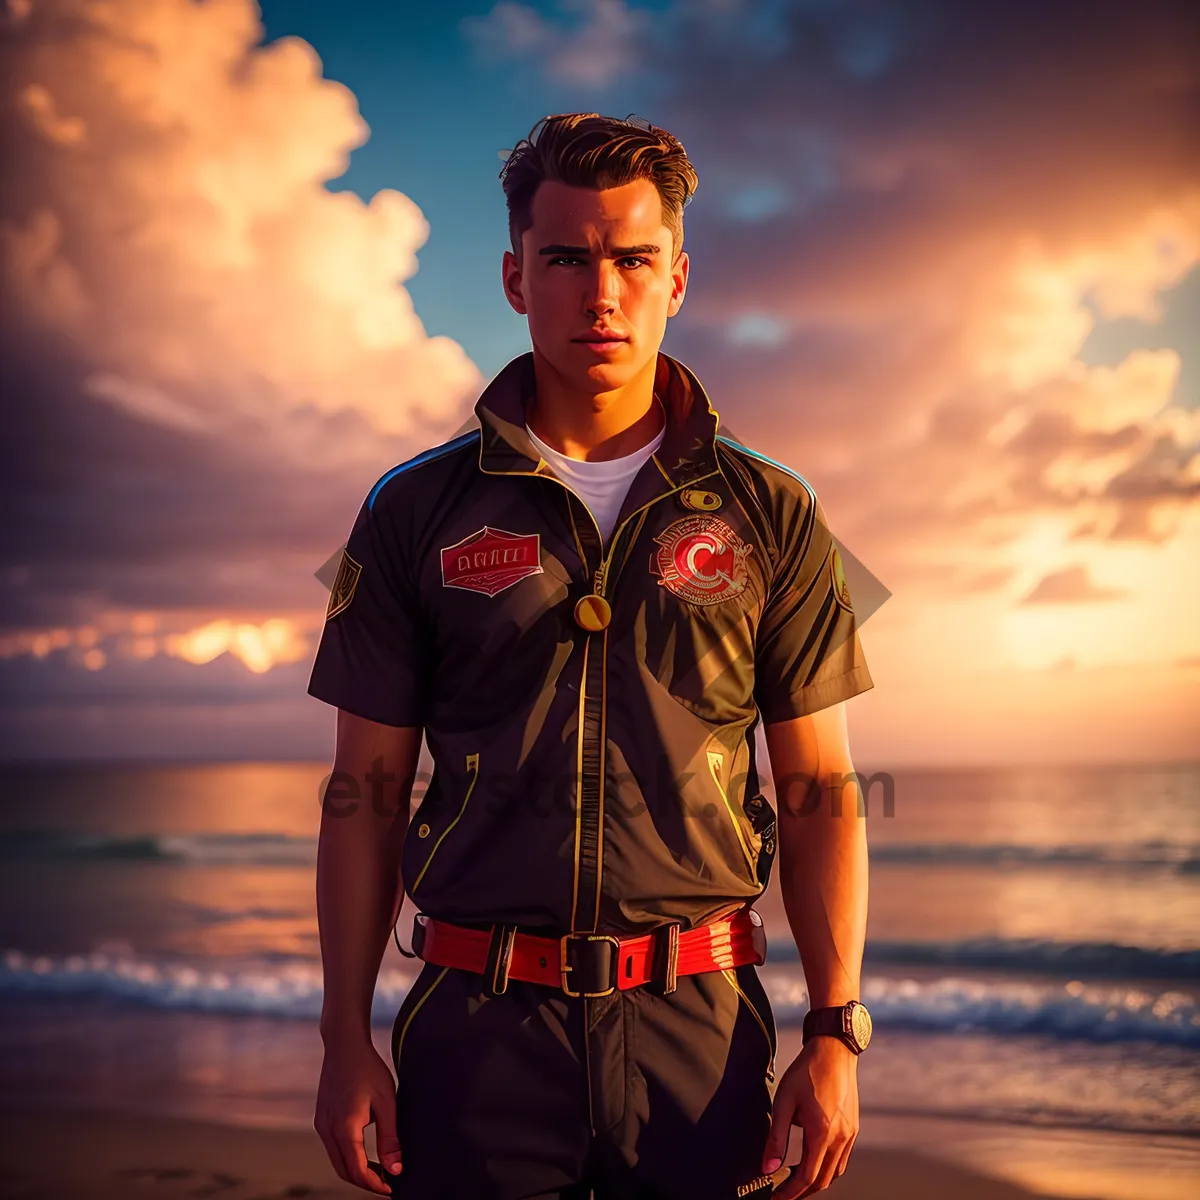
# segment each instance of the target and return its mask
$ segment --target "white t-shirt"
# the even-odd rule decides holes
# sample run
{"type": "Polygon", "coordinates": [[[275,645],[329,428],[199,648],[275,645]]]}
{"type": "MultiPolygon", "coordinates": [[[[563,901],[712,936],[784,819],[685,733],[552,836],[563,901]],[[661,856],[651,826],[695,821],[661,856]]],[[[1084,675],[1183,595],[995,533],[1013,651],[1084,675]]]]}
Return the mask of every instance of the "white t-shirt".
{"type": "Polygon", "coordinates": [[[628,455],[604,461],[588,461],[571,458],[543,442],[526,423],[526,431],[541,455],[553,469],[556,476],[575,491],[585,503],[595,518],[605,541],[609,538],[632,480],[644,464],[661,444],[665,433],[665,424],[653,440],[628,455]]]}

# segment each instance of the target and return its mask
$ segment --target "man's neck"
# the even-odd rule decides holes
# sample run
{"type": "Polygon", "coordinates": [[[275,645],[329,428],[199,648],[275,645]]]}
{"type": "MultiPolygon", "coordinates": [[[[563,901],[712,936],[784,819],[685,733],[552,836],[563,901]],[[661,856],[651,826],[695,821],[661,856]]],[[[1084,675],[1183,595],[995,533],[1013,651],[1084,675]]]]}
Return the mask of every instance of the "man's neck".
{"type": "Polygon", "coordinates": [[[542,441],[569,457],[589,461],[605,461],[628,455],[648,444],[664,426],[665,414],[654,394],[657,355],[623,387],[602,393],[586,393],[570,388],[550,363],[534,347],[536,393],[525,415],[529,426],[542,441]]]}

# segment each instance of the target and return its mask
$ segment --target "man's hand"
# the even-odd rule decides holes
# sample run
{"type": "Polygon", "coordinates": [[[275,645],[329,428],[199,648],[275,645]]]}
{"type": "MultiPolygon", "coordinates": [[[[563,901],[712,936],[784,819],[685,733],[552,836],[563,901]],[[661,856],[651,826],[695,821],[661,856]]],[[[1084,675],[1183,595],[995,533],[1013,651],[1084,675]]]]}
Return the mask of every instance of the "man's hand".
{"type": "Polygon", "coordinates": [[[799,1124],[803,1133],[803,1158],[786,1182],[773,1193],[773,1200],[792,1200],[824,1189],[845,1171],[850,1153],[859,1130],[859,1107],[856,1054],[835,1036],[819,1035],[811,1036],[781,1078],[774,1099],[770,1134],[765,1148],[762,1169],[768,1175],[778,1169],[786,1153],[791,1127],[799,1124]]]}
{"type": "Polygon", "coordinates": [[[339,709],[334,767],[323,795],[316,879],[317,910],[324,980],[320,1030],[325,1053],[318,1089],[314,1125],[340,1178],[377,1194],[391,1195],[389,1183],[368,1166],[362,1131],[374,1118],[381,1166],[394,1176],[400,1169],[393,1076],[371,1042],[370,1015],[380,964],[404,899],[400,868],[423,729],[385,726],[339,709]]]}
{"type": "Polygon", "coordinates": [[[356,1040],[333,1044],[327,1043],[318,1087],[314,1126],[321,1138],[333,1167],[341,1178],[380,1195],[391,1195],[391,1189],[385,1180],[368,1166],[362,1132],[374,1120],[379,1158],[383,1167],[393,1175],[401,1171],[400,1145],[396,1134],[395,1086],[390,1070],[371,1043],[356,1040]]]}

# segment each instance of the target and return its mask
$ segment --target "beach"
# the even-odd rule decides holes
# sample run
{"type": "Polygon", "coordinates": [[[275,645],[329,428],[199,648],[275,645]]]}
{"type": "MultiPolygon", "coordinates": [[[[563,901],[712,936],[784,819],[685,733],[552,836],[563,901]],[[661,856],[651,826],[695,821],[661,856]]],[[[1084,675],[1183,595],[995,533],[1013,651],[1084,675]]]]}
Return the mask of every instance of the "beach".
{"type": "MultiPolygon", "coordinates": [[[[182,1200],[194,1197],[220,1197],[224,1200],[310,1200],[371,1194],[337,1178],[315,1132],[245,1128],[200,1121],[99,1111],[48,1109],[36,1111],[5,1111],[0,1116],[4,1126],[0,1162],[0,1195],[38,1200],[70,1196],[99,1200],[182,1200]]],[[[1038,1194],[900,1149],[855,1148],[848,1171],[825,1193],[843,1200],[1018,1200],[1038,1194]]]]}
{"type": "MultiPolygon", "coordinates": [[[[1182,1200],[1200,1192],[1200,812],[1200,769],[916,772],[896,775],[894,810],[871,808],[871,896],[861,993],[876,1022],[872,1043],[859,1062],[861,1128],[848,1171],[829,1191],[845,1197],[973,1197],[1042,1195],[1083,1200],[1182,1200]]],[[[338,1180],[311,1125],[322,1050],[317,1025],[322,996],[313,877],[323,762],[7,768],[0,771],[0,1094],[4,1196],[219,1196],[257,1200],[363,1191],[338,1180]]],[[[797,1053],[808,991],[775,880],[758,902],[770,943],[761,975],[778,1035],[777,1075],[797,1053]]],[[[415,965],[389,943],[375,991],[371,1034],[386,1063],[392,1022],[416,975],[415,965]]],[[[397,929],[407,947],[414,909],[409,901],[397,929]]]]}

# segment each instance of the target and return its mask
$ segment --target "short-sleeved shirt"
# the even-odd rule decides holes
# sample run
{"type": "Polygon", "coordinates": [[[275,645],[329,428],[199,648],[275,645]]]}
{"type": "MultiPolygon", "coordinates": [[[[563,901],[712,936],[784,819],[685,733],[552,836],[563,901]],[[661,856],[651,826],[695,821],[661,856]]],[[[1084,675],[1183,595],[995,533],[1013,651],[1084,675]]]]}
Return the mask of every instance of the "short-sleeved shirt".
{"type": "Polygon", "coordinates": [[[755,758],[756,726],[807,715],[872,687],[837,550],[814,490],[797,472],[718,433],[718,417],[695,374],[660,351],[654,390],[667,415],[663,442],[632,480],[610,538],[604,538],[582,499],[554,475],[525,432],[525,414],[535,386],[532,353],[513,359],[484,390],[475,407],[479,428],[418,455],[384,474],[365,498],[345,546],[309,685],[309,694],[376,723],[423,727],[434,771],[406,834],[401,869],[405,889],[418,909],[443,920],[466,924],[515,923],[538,931],[638,933],[674,919],[686,930],[731,912],[760,895],[761,801],[755,758]]]}

